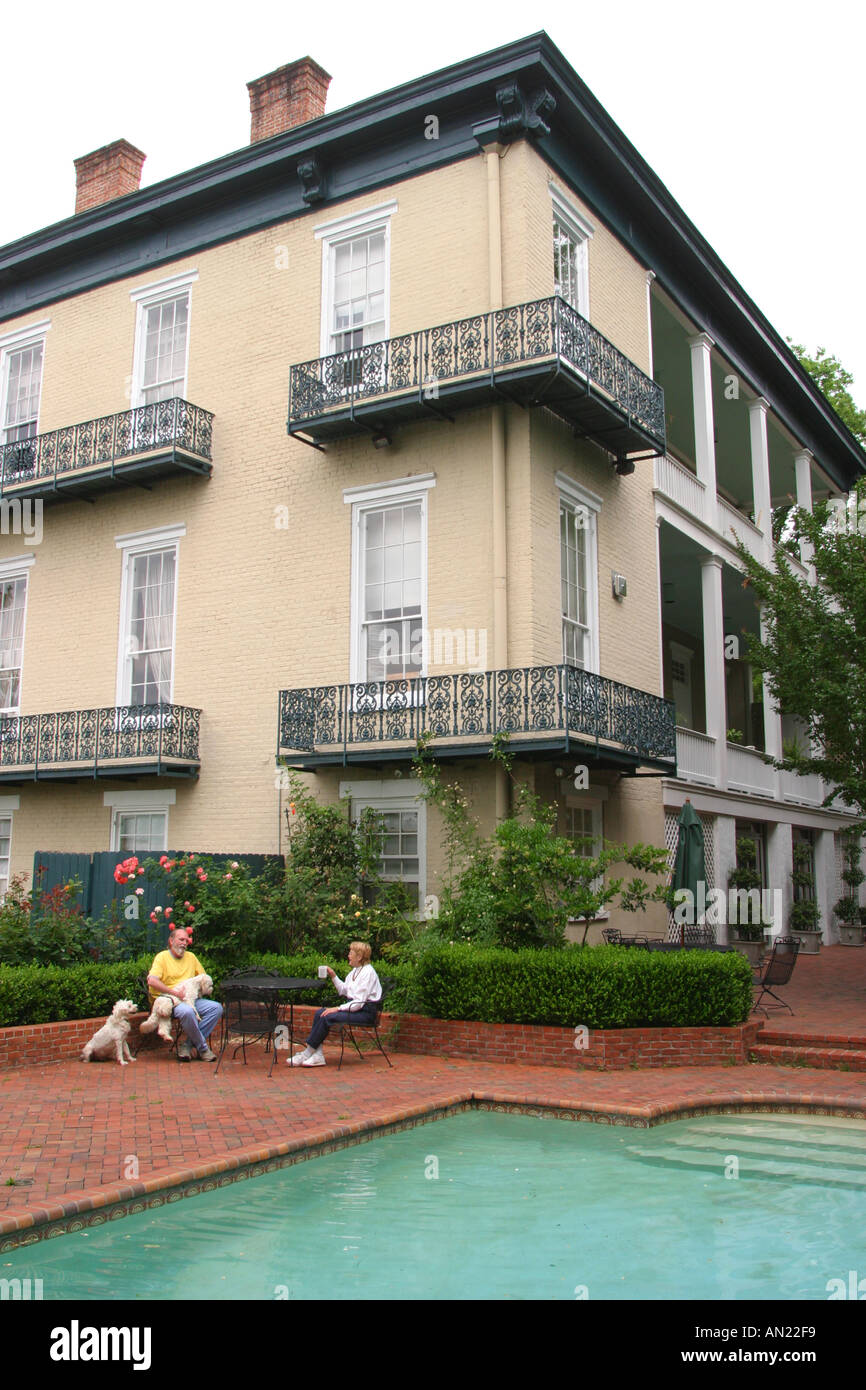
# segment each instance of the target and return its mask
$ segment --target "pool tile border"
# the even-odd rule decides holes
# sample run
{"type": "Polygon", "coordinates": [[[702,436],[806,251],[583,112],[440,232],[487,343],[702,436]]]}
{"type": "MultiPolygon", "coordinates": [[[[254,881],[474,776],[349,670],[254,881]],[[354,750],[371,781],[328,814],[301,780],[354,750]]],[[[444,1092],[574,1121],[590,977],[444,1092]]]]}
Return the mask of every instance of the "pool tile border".
{"type": "Polygon", "coordinates": [[[322,1131],[321,1135],[248,1151],[198,1167],[169,1172],[144,1182],[96,1189],[84,1197],[23,1212],[17,1216],[0,1218],[0,1254],[62,1235],[72,1234],[163,1206],[377,1138],[471,1110],[482,1110],[647,1129],[677,1119],[723,1114],[787,1113],[866,1119],[866,1104],[844,1105],[803,1098],[760,1097],[671,1102],[642,1107],[610,1104],[575,1105],[568,1102],[507,1098],[500,1094],[471,1091],[367,1121],[322,1131]]]}

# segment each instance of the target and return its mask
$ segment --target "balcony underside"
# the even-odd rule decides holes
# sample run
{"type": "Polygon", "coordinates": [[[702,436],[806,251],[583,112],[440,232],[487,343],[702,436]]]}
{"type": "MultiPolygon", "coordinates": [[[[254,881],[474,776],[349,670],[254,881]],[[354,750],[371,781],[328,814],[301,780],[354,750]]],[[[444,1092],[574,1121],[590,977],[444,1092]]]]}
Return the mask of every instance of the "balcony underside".
{"type": "MultiPolygon", "coordinates": [[[[561,731],[548,737],[510,737],[508,750],[514,757],[531,762],[565,762],[570,759],[585,764],[593,771],[615,771],[625,775],[638,775],[639,769],[649,769],[659,775],[674,776],[676,771],[675,763],[668,759],[653,758],[614,746],[585,741],[561,731]]],[[[386,743],[321,746],[312,751],[299,752],[280,747],[279,760],[293,770],[310,771],[325,767],[364,764],[407,763],[415,754],[415,743],[390,741],[386,743]]],[[[466,758],[488,758],[492,745],[489,737],[482,741],[435,741],[428,745],[430,754],[440,763],[454,762],[466,758]]]]}
{"type": "Polygon", "coordinates": [[[183,477],[191,474],[209,478],[213,467],[212,463],[179,450],[168,449],[142,457],[138,456],[125,461],[102,465],[67,473],[23,480],[19,483],[7,481],[3,488],[3,498],[11,502],[14,498],[41,500],[45,506],[73,499],[89,502],[111,490],[136,486],[149,491],[158,481],[171,476],[183,477]]]}
{"type": "Polygon", "coordinates": [[[333,405],[316,416],[289,422],[289,432],[319,446],[340,439],[363,434],[388,435],[396,428],[423,419],[452,419],[456,413],[509,401],[526,408],[545,407],[569,424],[579,437],[587,437],[617,457],[640,452],[655,454],[664,448],[664,441],[627,414],[608,396],[567,363],[552,357],[438,384],[434,397],[429,387],[350,401],[343,407],[333,405]]]}
{"type": "Polygon", "coordinates": [[[69,764],[21,765],[16,767],[0,766],[0,783],[12,785],[43,781],[67,783],[117,778],[132,779],[155,776],[176,779],[197,780],[201,764],[181,759],[177,760],[168,759],[158,760],[140,759],[118,762],[69,764]]]}

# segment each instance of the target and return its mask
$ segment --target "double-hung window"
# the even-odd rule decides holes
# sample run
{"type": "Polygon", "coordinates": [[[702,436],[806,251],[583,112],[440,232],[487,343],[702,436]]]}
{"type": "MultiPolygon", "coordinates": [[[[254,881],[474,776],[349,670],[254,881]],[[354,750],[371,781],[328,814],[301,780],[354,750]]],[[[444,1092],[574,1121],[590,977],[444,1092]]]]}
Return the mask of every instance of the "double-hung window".
{"type": "Polygon", "coordinates": [[[363,384],[368,387],[377,385],[384,378],[384,355],[364,352],[365,348],[384,341],[389,333],[390,218],[398,206],[393,202],[315,228],[316,235],[323,243],[321,353],[325,357],[351,353],[350,357],[339,360],[334,369],[343,388],[363,384]]]}
{"type": "Polygon", "coordinates": [[[168,846],[168,823],[170,807],[176,803],[175,790],[162,788],[158,790],[119,790],[105,793],[104,802],[111,811],[110,850],[129,854],[144,854],[165,851],[168,846]]]}
{"type": "Polygon", "coordinates": [[[40,401],[44,347],[44,341],[40,340],[27,346],[7,351],[4,364],[2,443],[12,443],[29,439],[36,435],[40,401]]]}
{"type": "Polygon", "coordinates": [[[12,815],[0,816],[0,899],[4,896],[8,889],[9,881],[11,850],[12,815]]]}
{"type": "Polygon", "coordinates": [[[590,225],[578,210],[565,200],[562,194],[551,185],[550,189],[553,207],[553,251],[554,293],[562,298],[585,318],[589,317],[588,245],[593,233],[590,225]]]}
{"type": "Polygon", "coordinates": [[[426,553],[427,490],[434,485],[430,476],[404,480],[377,488],[344,490],[345,501],[353,503],[353,568],[351,678],[353,682],[411,679],[425,673],[426,553]]]}
{"type": "Polygon", "coordinates": [[[177,540],[184,532],[184,527],[175,527],[171,531],[119,538],[117,544],[124,554],[117,705],[169,704],[172,699],[177,579],[177,540]]]}
{"type": "Polygon", "coordinates": [[[198,277],[195,271],[132,292],[131,297],[137,305],[137,318],[132,400],[134,406],[150,405],[176,397],[186,398],[189,340],[191,283],[198,277]]]}
{"type": "Polygon", "coordinates": [[[340,796],[350,796],[353,823],[360,824],[366,810],[373,811],[375,818],[375,832],[379,874],[384,882],[402,883],[413,912],[420,910],[424,902],[426,871],[425,851],[426,837],[426,805],[420,797],[421,785],[414,779],[406,779],[398,786],[390,782],[341,783],[340,796]]]}
{"type": "Polygon", "coordinates": [[[35,557],[31,555],[0,562],[0,715],[18,714],[21,702],[21,684],[27,592],[27,568],[34,563],[35,557]]]}
{"type": "Polygon", "coordinates": [[[561,576],[562,639],[563,660],[565,664],[589,671],[598,671],[597,518],[601,503],[599,498],[583,489],[564,475],[556,475],[560,491],[559,510],[561,576]]]}

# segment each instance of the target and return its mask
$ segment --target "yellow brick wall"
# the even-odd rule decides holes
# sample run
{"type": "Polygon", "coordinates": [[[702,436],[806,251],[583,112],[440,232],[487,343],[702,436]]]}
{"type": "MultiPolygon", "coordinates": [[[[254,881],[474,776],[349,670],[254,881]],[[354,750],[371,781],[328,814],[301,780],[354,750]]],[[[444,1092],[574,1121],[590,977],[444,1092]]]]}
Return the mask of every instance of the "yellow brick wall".
{"type": "MultiPolygon", "coordinates": [[[[117,536],[184,523],[187,533],[179,542],[174,701],[202,709],[200,782],[149,778],[140,783],[147,791],[172,786],[178,796],[169,818],[170,846],[269,852],[280,845],[281,796],[275,784],[277,697],[280,688],[349,680],[351,513],[342,489],[433,472],[437,483],[428,493],[428,627],[487,631],[492,653],[491,414],[483,409],[448,422],[426,421],[397,432],[391,449],[373,451],[367,438],[339,442],[322,454],[285,434],[289,365],[320,355],[322,249],[314,227],[397,198],[391,225],[390,332],[398,335],[487,309],[487,166],[481,153],[443,170],[422,175],[66,300],[4,325],[4,332],[49,317],[39,429],[45,431],[128,408],[137,313],[129,292],[192,269],[188,400],[215,412],[213,477],[175,479],[45,509],[43,539],[30,572],[22,686],[23,712],[75,709],[115,704],[122,561],[117,536]],[[287,508],[288,530],[279,527],[279,508],[287,508]]],[[[648,464],[628,479],[616,479],[602,456],[548,416],[508,407],[509,660],[512,665],[560,659],[557,503],[552,476],[561,467],[604,496],[599,549],[603,673],[655,691],[658,687],[655,545],[648,464]],[[609,598],[610,567],[624,570],[631,586],[624,606],[609,598]]],[[[550,170],[533,146],[519,141],[501,159],[504,303],[552,293],[550,170]]],[[[104,790],[137,787],[131,779],[0,788],[22,797],[13,828],[13,869],[29,872],[35,849],[107,849],[111,813],[103,805],[104,790]]],[[[589,250],[592,319],[642,366],[647,359],[644,273],[587,208],[596,231],[589,250]]],[[[468,779],[486,825],[492,825],[492,770],[481,761],[468,779]]],[[[25,552],[21,537],[0,535],[0,560],[25,552]]],[[[428,863],[434,879],[441,867],[433,816],[428,863]]],[[[324,795],[335,795],[342,770],[314,779],[324,795]]]]}

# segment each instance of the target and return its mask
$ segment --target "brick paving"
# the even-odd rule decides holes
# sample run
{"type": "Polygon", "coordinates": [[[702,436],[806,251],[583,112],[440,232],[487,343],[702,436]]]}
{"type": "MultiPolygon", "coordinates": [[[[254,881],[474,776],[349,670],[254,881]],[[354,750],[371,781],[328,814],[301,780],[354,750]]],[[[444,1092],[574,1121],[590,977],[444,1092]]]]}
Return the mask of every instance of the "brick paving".
{"type": "MultiPolygon", "coordinates": [[[[866,1116],[866,1072],[766,1065],[591,1071],[396,1053],[392,1070],[381,1057],[347,1058],[342,1067],[287,1069],[282,1058],[269,1081],[264,1054],[248,1048],[249,1065],[226,1058],[217,1076],[211,1063],[179,1064],[164,1051],[143,1051],[133,1066],[65,1061],[0,1072],[0,1234],[25,1229],[114,1202],[131,1200],[191,1179],[228,1172],[238,1167],[467,1101],[559,1107],[595,1116],[648,1124],[664,1115],[701,1107],[763,1105],[844,1110],[866,1116]]],[[[866,1036],[863,1005],[866,994],[866,950],[837,947],[800,961],[786,993],[797,1017],[768,1025],[813,1039],[832,1039],[837,1049],[866,1036]]]]}

